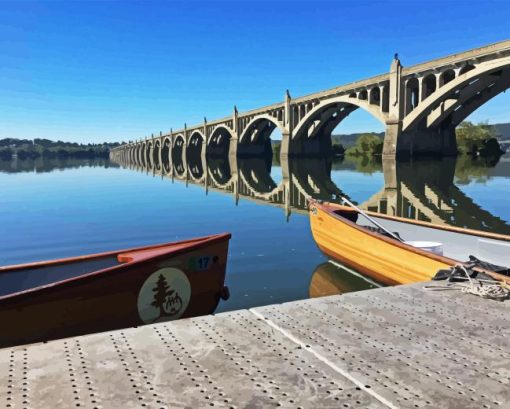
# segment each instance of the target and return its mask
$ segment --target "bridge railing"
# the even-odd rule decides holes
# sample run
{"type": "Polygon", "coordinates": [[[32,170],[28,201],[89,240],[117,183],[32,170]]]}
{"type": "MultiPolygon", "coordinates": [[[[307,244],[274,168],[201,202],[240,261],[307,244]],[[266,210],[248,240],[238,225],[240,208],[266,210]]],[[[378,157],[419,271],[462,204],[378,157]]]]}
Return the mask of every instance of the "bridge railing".
{"type": "Polygon", "coordinates": [[[510,52],[510,40],[499,42],[493,44],[477,48],[471,50],[450,55],[445,57],[441,57],[424,63],[417,64],[403,68],[402,73],[404,75],[408,75],[425,71],[435,68],[439,68],[448,65],[454,65],[469,59],[480,58],[502,53],[506,51],[510,52]]]}

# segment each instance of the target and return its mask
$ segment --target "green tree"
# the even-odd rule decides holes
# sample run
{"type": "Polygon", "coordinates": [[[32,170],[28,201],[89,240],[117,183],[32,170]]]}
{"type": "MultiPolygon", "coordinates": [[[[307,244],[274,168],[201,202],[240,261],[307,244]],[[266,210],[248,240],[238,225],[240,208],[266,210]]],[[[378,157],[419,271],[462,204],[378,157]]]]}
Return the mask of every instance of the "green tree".
{"type": "Polygon", "coordinates": [[[160,314],[158,319],[163,316],[167,316],[168,315],[165,309],[165,304],[167,297],[172,295],[175,291],[171,290],[164,276],[160,274],[157,281],[156,285],[153,289],[154,295],[154,301],[150,304],[155,307],[160,309],[160,314]]]}
{"type": "Polygon", "coordinates": [[[272,152],[274,157],[280,157],[281,147],[281,143],[280,141],[276,141],[272,143],[272,152]]]}
{"type": "Polygon", "coordinates": [[[374,134],[370,133],[365,133],[358,137],[355,145],[346,150],[346,154],[355,156],[364,155],[368,156],[375,155],[379,155],[382,153],[383,145],[383,140],[378,136],[374,134]]]}
{"type": "Polygon", "coordinates": [[[11,160],[14,153],[14,152],[11,148],[7,147],[0,147],[0,159],[5,160],[11,160]]]}
{"type": "Polygon", "coordinates": [[[478,155],[483,149],[483,152],[494,154],[499,151],[499,144],[496,138],[497,134],[495,127],[490,125],[486,122],[481,122],[476,125],[468,121],[463,121],[456,129],[457,144],[460,152],[472,155],[478,155]]]}
{"type": "Polygon", "coordinates": [[[10,148],[21,160],[28,159],[33,159],[41,157],[49,159],[58,157],[61,158],[85,158],[89,159],[98,158],[108,158],[109,154],[111,148],[119,145],[118,143],[110,144],[105,143],[99,144],[79,144],[75,142],[65,142],[59,141],[55,142],[47,139],[40,139],[36,138],[34,141],[26,139],[5,138],[0,140],[0,148],[3,152],[0,159],[6,160],[10,160],[13,155],[8,153],[10,148]]]}
{"type": "Polygon", "coordinates": [[[338,144],[334,143],[333,145],[332,143],[332,152],[334,156],[343,156],[345,153],[345,149],[342,144],[338,144]]]}

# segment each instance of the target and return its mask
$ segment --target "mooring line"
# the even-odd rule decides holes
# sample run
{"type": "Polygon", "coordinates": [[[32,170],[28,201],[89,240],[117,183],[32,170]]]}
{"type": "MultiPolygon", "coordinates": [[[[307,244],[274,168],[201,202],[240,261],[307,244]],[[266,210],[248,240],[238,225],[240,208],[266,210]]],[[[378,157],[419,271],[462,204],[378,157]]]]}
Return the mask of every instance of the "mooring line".
{"type": "Polygon", "coordinates": [[[364,383],[360,381],[353,376],[319,353],[317,352],[310,346],[293,335],[288,331],[284,329],[272,321],[253,309],[249,309],[250,312],[286,337],[287,338],[315,356],[317,358],[338,373],[353,383],[358,387],[389,408],[394,409],[399,409],[399,408],[383,397],[378,394],[370,388],[367,388],[364,383]]]}

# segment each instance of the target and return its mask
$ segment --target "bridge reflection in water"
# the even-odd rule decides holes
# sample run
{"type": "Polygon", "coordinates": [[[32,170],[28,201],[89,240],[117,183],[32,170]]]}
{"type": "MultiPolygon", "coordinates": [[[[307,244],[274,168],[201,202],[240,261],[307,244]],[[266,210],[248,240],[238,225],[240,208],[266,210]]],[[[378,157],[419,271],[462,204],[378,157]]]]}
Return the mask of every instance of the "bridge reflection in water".
{"type": "Polygon", "coordinates": [[[505,234],[510,234],[510,227],[507,222],[483,209],[462,191],[454,182],[456,174],[460,176],[465,170],[466,161],[471,161],[471,172],[475,174],[488,169],[487,164],[481,164],[466,157],[458,158],[444,158],[440,161],[434,160],[425,160],[409,162],[382,161],[382,168],[384,175],[384,189],[375,194],[363,204],[363,208],[376,212],[430,222],[441,225],[445,224],[472,229],[489,231],[505,234]]]}
{"type": "MultiPolygon", "coordinates": [[[[232,195],[237,205],[240,199],[253,201],[282,208],[287,219],[293,213],[306,214],[308,198],[339,202],[341,196],[349,197],[349,192],[344,192],[332,179],[332,168],[337,169],[368,168],[370,172],[382,171],[384,178],[384,187],[360,205],[361,208],[387,214],[437,223],[510,234],[510,226],[503,220],[483,209],[454,184],[456,169],[460,172],[459,164],[466,168],[465,158],[444,158],[440,160],[424,160],[408,162],[400,162],[393,159],[363,159],[356,163],[346,161],[338,163],[330,158],[282,158],[279,164],[281,168],[281,180],[276,181],[271,174],[274,159],[270,156],[251,157],[219,156],[208,156],[188,153],[146,158],[123,159],[113,156],[114,160],[124,167],[186,183],[203,186],[206,192],[215,191],[232,195]]],[[[487,165],[477,163],[478,169],[487,169],[487,165]]]]}

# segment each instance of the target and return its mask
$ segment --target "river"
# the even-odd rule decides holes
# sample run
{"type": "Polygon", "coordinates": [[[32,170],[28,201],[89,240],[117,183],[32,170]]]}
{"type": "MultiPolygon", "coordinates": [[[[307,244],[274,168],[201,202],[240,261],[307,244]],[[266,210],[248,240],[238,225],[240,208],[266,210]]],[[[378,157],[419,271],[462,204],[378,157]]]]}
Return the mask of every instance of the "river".
{"type": "Polygon", "coordinates": [[[72,160],[0,161],[0,265],[5,265],[85,254],[176,240],[225,231],[232,233],[226,282],[231,292],[230,300],[219,303],[218,312],[301,299],[319,295],[369,288],[374,285],[330,263],[317,248],[311,235],[306,210],[306,197],[337,200],[344,194],[366,209],[439,223],[510,234],[510,154],[494,161],[462,157],[439,160],[415,160],[411,162],[399,162],[362,158],[329,159],[323,158],[292,159],[283,162],[270,158],[191,158],[186,165],[176,163],[173,169],[166,164],[154,163],[145,166],[132,163],[114,163],[107,160],[72,160]]]}

